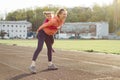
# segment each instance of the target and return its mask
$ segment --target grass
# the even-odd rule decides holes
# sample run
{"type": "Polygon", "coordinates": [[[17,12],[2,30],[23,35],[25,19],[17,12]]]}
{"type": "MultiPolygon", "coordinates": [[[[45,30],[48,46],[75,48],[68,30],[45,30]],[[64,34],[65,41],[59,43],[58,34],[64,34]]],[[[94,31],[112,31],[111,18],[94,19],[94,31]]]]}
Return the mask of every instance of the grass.
{"type": "MultiPolygon", "coordinates": [[[[53,46],[55,48],[65,50],[73,50],[80,51],[95,52],[100,52],[109,53],[116,54],[120,54],[120,40],[55,40],[55,42],[53,46]]],[[[1,43],[9,45],[17,44],[19,46],[27,46],[36,47],[37,45],[37,40],[0,40],[0,44],[1,43]]]]}

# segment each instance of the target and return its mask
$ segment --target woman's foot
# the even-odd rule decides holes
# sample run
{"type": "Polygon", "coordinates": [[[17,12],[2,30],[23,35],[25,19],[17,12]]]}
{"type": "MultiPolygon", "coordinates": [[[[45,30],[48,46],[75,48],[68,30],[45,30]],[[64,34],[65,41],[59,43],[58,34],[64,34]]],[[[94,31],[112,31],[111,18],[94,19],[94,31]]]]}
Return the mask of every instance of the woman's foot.
{"type": "Polygon", "coordinates": [[[48,66],[48,70],[57,70],[58,68],[53,64],[52,64],[48,66]]]}
{"type": "Polygon", "coordinates": [[[36,67],[34,66],[30,66],[29,69],[32,74],[36,74],[37,70],[36,72],[36,67]]]}

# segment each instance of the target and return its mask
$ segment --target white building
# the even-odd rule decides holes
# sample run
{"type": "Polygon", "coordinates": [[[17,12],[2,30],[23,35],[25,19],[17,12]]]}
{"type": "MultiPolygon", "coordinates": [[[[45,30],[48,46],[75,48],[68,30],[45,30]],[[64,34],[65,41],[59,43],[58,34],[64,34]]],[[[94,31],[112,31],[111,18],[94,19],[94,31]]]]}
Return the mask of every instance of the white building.
{"type": "Polygon", "coordinates": [[[28,29],[29,29],[33,26],[32,25],[30,22],[26,21],[0,21],[0,31],[3,31],[7,33],[5,36],[5,37],[12,38],[16,38],[14,37],[18,38],[22,38],[25,39],[27,37],[27,33],[28,29]]]}
{"type": "Polygon", "coordinates": [[[92,38],[107,38],[105,37],[109,36],[109,26],[107,22],[78,22],[74,23],[65,23],[61,29],[61,32],[56,36],[59,38],[67,38],[71,36],[75,36],[76,35],[81,37],[82,38],[87,38],[85,39],[89,38],[87,39],[92,38]]]}

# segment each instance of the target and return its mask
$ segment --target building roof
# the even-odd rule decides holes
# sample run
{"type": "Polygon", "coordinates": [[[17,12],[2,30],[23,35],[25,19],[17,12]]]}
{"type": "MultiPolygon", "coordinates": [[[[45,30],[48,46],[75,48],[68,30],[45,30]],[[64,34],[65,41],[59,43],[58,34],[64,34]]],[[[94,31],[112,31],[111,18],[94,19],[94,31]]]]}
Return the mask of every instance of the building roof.
{"type": "Polygon", "coordinates": [[[23,21],[0,21],[0,24],[31,24],[31,23],[25,20],[21,20],[23,21]]]}
{"type": "Polygon", "coordinates": [[[104,23],[108,24],[108,22],[68,22],[64,24],[82,24],[80,25],[88,24],[86,25],[95,24],[99,24],[104,23]]]}

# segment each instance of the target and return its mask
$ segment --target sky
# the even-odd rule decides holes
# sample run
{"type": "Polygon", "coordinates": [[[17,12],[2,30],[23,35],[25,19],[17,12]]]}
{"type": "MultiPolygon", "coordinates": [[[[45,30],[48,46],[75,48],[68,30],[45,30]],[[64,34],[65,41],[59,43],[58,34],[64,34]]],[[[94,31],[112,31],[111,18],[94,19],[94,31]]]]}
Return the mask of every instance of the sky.
{"type": "Polygon", "coordinates": [[[28,8],[43,7],[50,4],[55,5],[63,6],[68,7],[73,7],[77,6],[86,7],[92,7],[95,3],[101,6],[104,5],[112,4],[113,0],[0,0],[0,15],[3,14],[5,14],[9,12],[14,11],[18,9],[28,8]]]}

